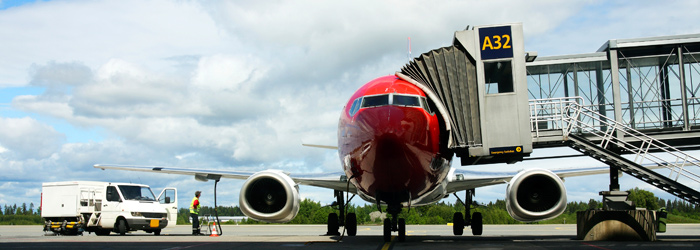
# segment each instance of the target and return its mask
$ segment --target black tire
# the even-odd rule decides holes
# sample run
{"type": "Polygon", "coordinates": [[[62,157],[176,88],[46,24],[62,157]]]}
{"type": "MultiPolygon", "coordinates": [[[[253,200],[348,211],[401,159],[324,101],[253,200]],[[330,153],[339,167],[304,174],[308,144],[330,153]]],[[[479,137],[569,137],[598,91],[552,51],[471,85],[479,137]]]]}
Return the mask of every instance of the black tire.
{"type": "Polygon", "coordinates": [[[329,213],[328,218],[327,230],[328,229],[327,235],[339,235],[339,222],[338,215],[335,213],[329,213]]]}
{"type": "Polygon", "coordinates": [[[465,224],[464,218],[461,212],[455,212],[453,216],[453,231],[454,235],[463,235],[464,228],[465,224]]]}
{"type": "Polygon", "coordinates": [[[391,220],[388,218],[387,217],[384,221],[383,230],[383,238],[385,242],[390,242],[391,240],[391,220]]]}
{"type": "Polygon", "coordinates": [[[127,231],[127,224],[125,220],[123,219],[119,219],[117,227],[117,232],[121,235],[125,235],[127,231]]]}
{"type": "Polygon", "coordinates": [[[357,221],[356,214],[354,213],[349,213],[347,216],[345,226],[348,236],[355,236],[357,232],[357,221]]]}
{"type": "Polygon", "coordinates": [[[157,230],[153,230],[153,232],[155,236],[159,236],[161,233],[161,229],[155,229],[157,230]]]}
{"type": "Polygon", "coordinates": [[[479,212],[474,212],[472,216],[472,221],[471,226],[473,235],[482,235],[483,231],[483,218],[481,213],[479,212]]]}
{"type": "Polygon", "coordinates": [[[404,242],[406,237],[406,226],[405,219],[401,218],[399,218],[398,221],[398,238],[399,242],[404,242]]]}

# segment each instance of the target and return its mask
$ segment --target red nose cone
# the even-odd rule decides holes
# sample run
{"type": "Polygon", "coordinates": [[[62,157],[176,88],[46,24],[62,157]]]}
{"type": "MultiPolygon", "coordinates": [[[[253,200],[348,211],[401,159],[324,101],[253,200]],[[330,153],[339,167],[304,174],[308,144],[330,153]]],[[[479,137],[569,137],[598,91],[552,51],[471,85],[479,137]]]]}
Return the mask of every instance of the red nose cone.
{"type": "Polygon", "coordinates": [[[416,197],[430,188],[433,175],[430,164],[436,153],[435,148],[430,143],[428,124],[425,114],[422,109],[398,107],[394,106],[387,106],[363,110],[355,120],[365,137],[361,144],[361,151],[356,153],[354,158],[358,160],[352,171],[362,174],[356,177],[362,188],[366,188],[369,193],[387,193],[393,195],[403,195],[416,197]]]}

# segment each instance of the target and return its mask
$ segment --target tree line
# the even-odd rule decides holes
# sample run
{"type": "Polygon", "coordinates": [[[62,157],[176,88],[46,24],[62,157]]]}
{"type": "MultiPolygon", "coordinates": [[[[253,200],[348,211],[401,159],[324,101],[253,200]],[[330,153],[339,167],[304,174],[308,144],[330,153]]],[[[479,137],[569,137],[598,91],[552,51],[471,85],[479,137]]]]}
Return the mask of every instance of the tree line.
{"type": "MultiPolygon", "coordinates": [[[[633,201],[636,206],[654,210],[664,207],[669,214],[668,223],[700,223],[700,206],[692,204],[682,200],[666,200],[655,197],[653,193],[641,189],[635,188],[629,190],[628,200],[633,201]]],[[[404,209],[400,216],[405,219],[407,224],[440,224],[451,223],[455,212],[465,212],[464,206],[460,203],[453,204],[442,202],[431,205],[404,209]]],[[[16,225],[25,224],[42,224],[39,207],[38,209],[31,203],[27,205],[4,205],[4,209],[0,209],[0,223],[5,225],[12,224],[16,225]]],[[[301,201],[298,215],[289,224],[327,224],[328,213],[338,213],[337,207],[325,206],[313,200],[306,199],[301,201]]],[[[482,212],[484,224],[523,224],[511,218],[506,209],[506,203],[503,199],[473,207],[472,212],[482,212]]],[[[536,223],[561,224],[571,224],[576,223],[576,212],[585,210],[602,208],[602,203],[597,200],[591,199],[587,202],[575,201],[568,203],[565,212],[561,215],[553,219],[536,223]]],[[[356,213],[358,224],[381,224],[383,216],[378,211],[376,204],[366,204],[361,206],[350,204],[346,211],[356,213]]],[[[213,207],[203,206],[200,211],[200,215],[213,215],[217,213],[221,216],[244,216],[238,206],[219,206],[215,211],[213,207]]],[[[189,208],[179,208],[177,224],[189,224],[189,208]]],[[[251,219],[241,222],[247,224],[260,224],[260,222],[251,219]]],[[[382,211],[387,210],[383,206],[382,211]]]]}
{"type": "MultiPolygon", "coordinates": [[[[668,223],[700,223],[700,206],[692,204],[682,200],[666,200],[655,197],[653,193],[641,189],[635,188],[629,190],[628,200],[633,201],[638,208],[646,208],[650,210],[657,210],[664,207],[669,214],[668,223]]],[[[405,219],[407,224],[442,224],[451,223],[455,211],[464,213],[465,209],[461,203],[452,204],[441,202],[434,204],[402,210],[400,217],[405,219]]],[[[323,206],[318,202],[306,199],[301,201],[299,213],[289,224],[326,224],[328,213],[338,213],[337,207],[323,206]]],[[[482,212],[484,224],[525,224],[514,219],[508,214],[504,199],[473,207],[472,212],[482,212]]],[[[588,202],[576,201],[567,203],[567,207],[563,214],[553,219],[537,222],[543,224],[576,224],[576,212],[591,209],[601,209],[603,205],[600,201],[591,198],[588,202]]],[[[347,211],[356,213],[358,224],[382,224],[382,219],[375,204],[367,204],[360,206],[349,204],[347,211]]],[[[217,211],[220,216],[244,216],[237,205],[236,207],[219,207],[217,211]]],[[[182,208],[179,212],[178,224],[189,224],[189,209],[182,208]]],[[[214,208],[203,206],[200,215],[214,215],[214,208]]],[[[261,224],[261,222],[250,219],[240,223],[245,224],[261,224]]],[[[387,208],[383,207],[382,212],[387,208]]]]}

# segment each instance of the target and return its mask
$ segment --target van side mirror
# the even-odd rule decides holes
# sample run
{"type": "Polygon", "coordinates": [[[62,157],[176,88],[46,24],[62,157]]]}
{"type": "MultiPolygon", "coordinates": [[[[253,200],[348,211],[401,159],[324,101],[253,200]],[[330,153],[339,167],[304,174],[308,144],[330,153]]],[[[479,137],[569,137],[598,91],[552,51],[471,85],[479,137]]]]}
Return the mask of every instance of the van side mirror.
{"type": "Polygon", "coordinates": [[[165,203],[167,204],[171,203],[171,201],[170,197],[165,197],[165,203]]]}

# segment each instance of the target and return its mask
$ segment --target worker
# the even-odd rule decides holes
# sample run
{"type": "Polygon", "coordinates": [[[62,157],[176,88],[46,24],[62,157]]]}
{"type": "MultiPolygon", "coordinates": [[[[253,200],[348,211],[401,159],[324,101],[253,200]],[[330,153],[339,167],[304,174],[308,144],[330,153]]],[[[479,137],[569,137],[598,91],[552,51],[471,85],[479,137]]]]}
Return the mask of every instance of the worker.
{"type": "Polygon", "coordinates": [[[190,207],[190,216],[192,220],[192,235],[202,235],[199,228],[199,218],[198,220],[199,213],[201,206],[199,200],[200,195],[201,197],[201,191],[195,191],[195,196],[192,201],[190,207]]]}

